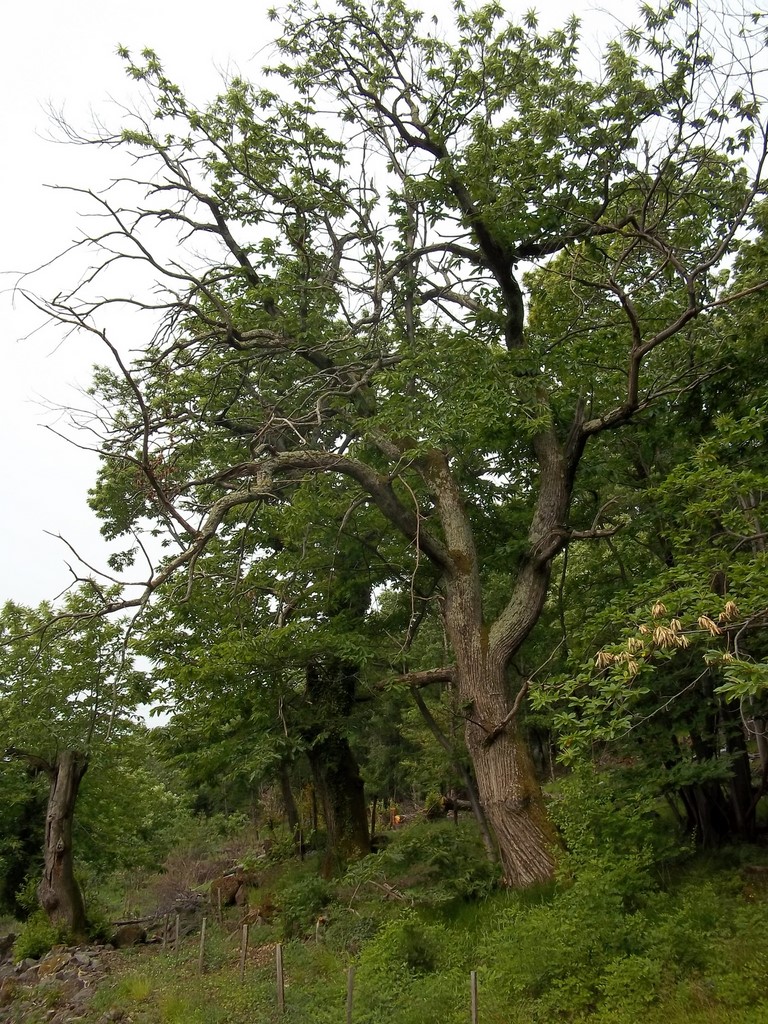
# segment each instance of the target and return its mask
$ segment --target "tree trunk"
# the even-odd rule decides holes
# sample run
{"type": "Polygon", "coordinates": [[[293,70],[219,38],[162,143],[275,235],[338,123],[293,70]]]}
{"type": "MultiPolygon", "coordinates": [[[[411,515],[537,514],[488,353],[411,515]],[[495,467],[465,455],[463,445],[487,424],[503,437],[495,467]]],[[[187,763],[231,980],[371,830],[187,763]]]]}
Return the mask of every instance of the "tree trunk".
{"type": "Polygon", "coordinates": [[[82,940],[86,934],[86,921],[84,901],[73,871],[72,828],[74,811],[80,784],[88,766],[87,755],[70,749],[59,754],[49,771],[50,789],[46,819],[43,877],[38,888],[38,897],[51,922],[65,926],[75,939],[82,940]]]}
{"type": "Polygon", "coordinates": [[[476,695],[465,732],[467,746],[471,757],[483,810],[496,839],[505,884],[516,889],[550,881],[554,875],[554,851],[558,845],[556,833],[547,816],[541,791],[526,742],[514,718],[493,738],[493,729],[504,720],[511,710],[511,702],[506,698],[503,674],[492,672],[489,667],[481,681],[477,681],[473,688],[476,695]]]}
{"type": "Polygon", "coordinates": [[[517,702],[508,693],[506,669],[538,620],[547,594],[552,554],[542,555],[545,548],[554,553],[558,543],[554,525],[564,520],[569,494],[569,476],[555,437],[546,434],[536,445],[542,471],[540,492],[529,535],[533,553],[520,567],[511,600],[490,628],[484,620],[478,558],[471,526],[461,493],[444,456],[436,453],[422,461],[423,474],[435,494],[449,558],[444,577],[443,621],[455,661],[455,680],[467,720],[465,735],[482,807],[497,844],[505,885],[519,889],[550,881],[554,876],[554,851],[558,845],[556,833],[549,821],[528,748],[517,721],[523,694],[517,702]]]}
{"type": "Polygon", "coordinates": [[[731,759],[731,775],[728,788],[733,835],[744,842],[754,842],[756,835],[756,810],[747,745],[738,704],[734,702],[723,702],[721,706],[721,716],[725,737],[726,750],[731,759]]]}
{"type": "Polygon", "coordinates": [[[327,844],[322,872],[327,878],[341,870],[348,861],[371,852],[364,787],[356,760],[350,747],[346,732],[348,718],[353,706],[357,672],[355,668],[332,659],[325,663],[315,663],[307,669],[307,698],[313,710],[313,723],[302,731],[308,743],[307,753],[315,789],[320,798],[327,834],[327,844]]]}
{"type": "Polygon", "coordinates": [[[281,792],[287,823],[290,831],[297,839],[300,828],[300,820],[291,785],[289,769],[287,764],[282,764],[280,768],[280,778],[281,792]]]}

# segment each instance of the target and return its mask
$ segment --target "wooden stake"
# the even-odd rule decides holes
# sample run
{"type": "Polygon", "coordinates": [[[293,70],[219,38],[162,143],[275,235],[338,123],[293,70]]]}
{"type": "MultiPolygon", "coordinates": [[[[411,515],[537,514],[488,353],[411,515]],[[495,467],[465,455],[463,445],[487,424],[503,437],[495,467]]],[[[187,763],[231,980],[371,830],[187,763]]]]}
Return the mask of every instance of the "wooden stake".
{"type": "Polygon", "coordinates": [[[347,975],[347,992],[346,1015],[346,1024],[352,1024],[353,1006],[354,981],[355,975],[355,967],[351,966],[348,970],[347,975]]]}
{"type": "Polygon", "coordinates": [[[204,916],[202,920],[200,938],[198,962],[198,973],[202,974],[204,970],[204,955],[206,931],[207,918],[204,916]]]}
{"type": "Polygon", "coordinates": [[[241,939],[240,962],[240,983],[243,984],[244,980],[246,956],[248,944],[249,930],[248,924],[244,924],[242,927],[241,939]]]}
{"type": "Polygon", "coordinates": [[[164,916],[164,922],[162,942],[162,948],[164,951],[167,947],[168,933],[169,919],[169,915],[166,913],[164,916]]]}
{"type": "Polygon", "coordinates": [[[217,889],[217,897],[218,917],[218,921],[220,925],[223,921],[222,912],[222,908],[221,885],[217,889]]]}
{"type": "Polygon", "coordinates": [[[472,1024],[478,1024],[478,996],[477,975],[477,971],[471,971],[470,976],[471,1002],[471,1020],[472,1024]]]}
{"type": "Polygon", "coordinates": [[[277,1000],[278,1010],[280,1014],[284,1013],[285,1009],[284,980],[283,961],[283,947],[279,942],[276,946],[276,970],[277,992],[277,1000]]]}
{"type": "Polygon", "coordinates": [[[177,956],[179,952],[180,930],[180,915],[176,912],[175,919],[175,927],[174,948],[174,952],[177,956]]]}

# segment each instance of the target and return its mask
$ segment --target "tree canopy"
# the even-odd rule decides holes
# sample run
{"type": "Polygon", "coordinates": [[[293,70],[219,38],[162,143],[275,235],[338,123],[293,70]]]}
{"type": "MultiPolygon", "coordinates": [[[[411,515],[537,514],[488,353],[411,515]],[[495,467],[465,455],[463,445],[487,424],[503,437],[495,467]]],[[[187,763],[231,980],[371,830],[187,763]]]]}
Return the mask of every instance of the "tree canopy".
{"type": "Polygon", "coordinates": [[[348,714],[371,656],[369,631],[382,622],[375,595],[389,590],[401,636],[377,660],[382,674],[400,674],[411,686],[441,678],[454,686],[481,800],[509,884],[526,885],[552,876],[554,842],[519,721],[556,559],[579,542],[610,541],[634,516],[631,446],[666,432],[693,395],[706,419],[709,388],[734,370],[727,353],[731,327],[768,282],[765,274],[733,272],[755,244],[767,141],[756,58],[766,41],[763,16],[725,11],[717,37],[708,35],[706,15],[685,0],[644,8],[591,68],[580,48],[578,20],[544,33],[531,13],[515,24],[496,3],[470,10],[457,1],[452,25],[429,24],[399,0],[343,0],[332,11],[297,0],[276,16],[276,59],[258,84],[234,77],[208,106],[195,107],[167,74],[155,52],[121,53],[145,103],[121,128],[78,141],[127,149],[136,159],[135,175],[89,197],[102,220],[73,250],[87,252],[93,268],[75,287],[41,303],[57,322],[96,335],[112,358],[93,380],[96,409],[86,426],[96,433],[102,467],[91,498],[109,536],[130,538],[115,571],[134,562],[145,530],[161,538],[166,552],[143,580],[140,595],[106,600],[104,609],[181,601],[212,582],[260,603],[259,645],[287,624],[323,642],[293,659],[326,696],[336,686],[348,714]],[[158,327],[143,334],[130,353],[114,340],[109,312],[117,305],[150,313],[158,327]],[[121,291],[120,268],[139,262],[154,283],[144,294],[121,291]],[[418,642],[419,631],[438,621],[445,643],[418,642]]]}

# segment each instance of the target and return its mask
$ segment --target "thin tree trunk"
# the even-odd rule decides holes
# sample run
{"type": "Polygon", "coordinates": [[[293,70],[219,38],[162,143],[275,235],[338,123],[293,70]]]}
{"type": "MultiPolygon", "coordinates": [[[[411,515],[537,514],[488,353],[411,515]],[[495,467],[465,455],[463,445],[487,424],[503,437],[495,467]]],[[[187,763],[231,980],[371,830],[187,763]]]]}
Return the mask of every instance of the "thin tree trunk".
{"type": "Polygon", "coordinates": [[[479,799],[475,785],[470,774],[457,755],[453,746],[440,729],[425,702],[417,690],[413,690],[412,695],[429,729],[451,759],[454,769],[460,776],[467,790],[470,804],[478,825],[489,860],[495,864],[498,860],[497,851],[491,835],[486,817],[479,799]]]}
{"type": "Polygon", "coordinates": [[[80,784],[88,766],[87,755],[69,749],[59,754],[49,771],[50,789],[46,818],[43,877],[38,888],[39,901],[52,923],[63,925],[77,939],[83,939],[86,934],[85,906],[80,888],[74,875],[73,863],[72,830],[74,811],[80,784]]]}
{"type": "Polygon", "coordinates": [[[283,763],[280,768],[280,781],[283,804],[288,826],[294,837],[298,836],[300,825],[299,815],[293,794],[288,766],[283,763]]]}
{"type": "Polygon", "coordinates": [[[756,823],[754,795],[748,751],[740,714],[737,703],[722,702],[721,713],[727,751],[731,759],[731,776],[729,782],[729,799],[732,822],[732,832],[742,841],[753,842],[756,834],[756,823]]]}
{"type": "Polygon", "coordinates": [[[310,828],[313,835],[317,833],[319,826],[319,818],[317,796],[316,790],[314,785],[310,785],[310,828]]]}
{"type": "Polygon", "coordinates": [[[322,872],[329,877],[343,868],[347,861],[366,854],[371,850],[364,787],[357,763],[346,735],[349,717],[353,705],[357,671],[353,667],[331,659],[326,663],[316,663],[308,667],[306,675],[308,701],[313,710],[313,724],[302,731],[308,743],[307,753],[315,790],[319,794],[327,831],[327,843],[322,872]]]}

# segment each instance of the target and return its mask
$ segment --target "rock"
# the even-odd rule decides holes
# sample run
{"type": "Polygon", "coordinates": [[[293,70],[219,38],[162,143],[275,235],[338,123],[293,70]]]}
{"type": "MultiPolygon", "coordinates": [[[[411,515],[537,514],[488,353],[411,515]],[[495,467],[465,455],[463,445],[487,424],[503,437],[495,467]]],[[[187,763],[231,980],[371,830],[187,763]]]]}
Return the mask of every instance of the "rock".
{"type": "Polygon", "coordinates": [[[14,978],[8,977],[0,981],[0,1007],[9,1005],[15,999],[19,986],[19,982],[14,978]]]}
{"type": "Polygon", "coordinates": [[[49,953],[38,965],[38,977],[42,979],[58,973],[61,969],[69,964],[72,958],[70,953],[65,952],[49,953]]]}
{"type": "Polygon", "coordinates": [[[138,924],[128,924],[118,928],[112,939],[112,944],[117,948],[127,948],[135,945],[142,944],[146,941],[146,931],[144,927],[138,924]]]}
{"type": "MultiPolygon", "coordinates": [[[[36,983],[38,979],[39,966],[40,965],[33,961],[31,966],[24,970],[18,973],[18,979],[25,984],[32,984],[36,983]]],[[[22,960],[22,964],[26,962],[22,960]]]]}
{"type": "Polygon", "coordinates": [[[213,907],[217,907],[219,891],[221,895],[221,906],[229,906],[234,904],[240,906],[244,905],[247,901],[247,887],[258,885],[258,877],[255,872],[239,868],[213,880],[210,884],[210,900],[213,907]]]}
{"type": "Polygon", "coordinates": [[[82,979],[78,977],[69,977],[64,982],[61,988],[61,999],[69,1001],[73,1000],[84,987],[84,983],[82,979]]]}
{"type": "Polygon", "coordinates": [[[219,892],[221,896],[221,907],[235,904],[237,893],[241,886],[242,882],[237,875],[225,875],[213,880],[210,886],[211,903],[213,907],[218,906],[219,892]]]}

